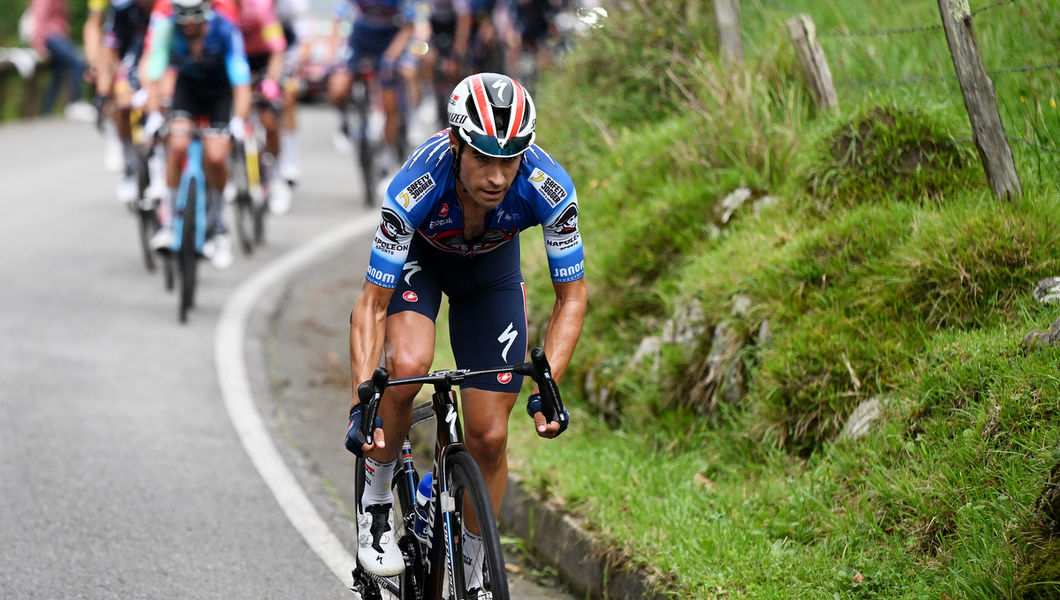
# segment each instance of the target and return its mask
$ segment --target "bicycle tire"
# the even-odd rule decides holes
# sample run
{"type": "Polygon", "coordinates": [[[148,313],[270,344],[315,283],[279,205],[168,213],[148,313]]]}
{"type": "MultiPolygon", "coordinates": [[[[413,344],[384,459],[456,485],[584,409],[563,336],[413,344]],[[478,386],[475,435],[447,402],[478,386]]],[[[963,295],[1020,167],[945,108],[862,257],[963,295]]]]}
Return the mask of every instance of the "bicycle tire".
{"type": "Polygon", "coordinates": [[[164,287],[167,292],[171,292],[175,288],[176,271],[172,252],[166,251],[161,256],[161,260],[163,264],[163,271],[164,287]]]}
{"type": "MultiPolygon", "coordinates": [[[[456,501],[457,512],[460,516],[456,523],[463,523],[468,499],[478,519],[484,560],[483,575],[487,590],[493,600],[509,600],[509,595],[502,548],[496,522],[485,481],[475,461],[467,451],[458,451],[450,454],[445,458],[446,486],[456,501]]],[[[472,600],[465,589],[463,571],[464,566],[462,535],[453,536],[451,531],[446,533],[451,543],[446,543],[446,569],[450,569],[450,581],[455,582],[454,599],[472,600]],[[450,547],[455,552],[455,556],[449,554],[450,547]]]]}
{"type": "Polygon", "coordinates": [[[351,144],[356,148],[358,164],[360,168],[363,190],[363,199],[365,207],[371,207],[375,205],[375,191],[376,183],[374,154],[379,150],[369,137],[369,122],[372,104],[370,87],[366,81],[358,81],[353,84],[351,96],[353,115],[356,125],[349,133],[351,137],[351,144]]]}
{"type": "Polygon", "coordinates": [[[251,203],[251,209],[253,225],[253,240],[255,245],[260,246],[264,244],[265,238],[265,217],[267,210],[267,202],[262,202],[256,206],[251,203]]]}
{"type": "Polygon", "coordinates": [[[245,153],[241,143],[235,143],[232,152],[233,157],[231,175],[234,179],[234,184],[236,189],[235,208],[235,227],[240,246],[245,255],[250,255],[253,250],[253,244],[252,233],[247,223],[251,219],[250,214],[252,203],[248,187],[245,158],[245,153]]]}
{"type": "Polygon", "coordinates": [[[188,180],[187,195],[182,212],[182,227],[181,246],[177,258],[179,272],[181,281],[178,308],[178,315],[180,323],[186,323],[188,311],[194,306],[198,258],[198,251],[196,247],[196,228],[197,206],[200,200],[197,196],[197,183],[194,178],[188,180]]]}
{"type": "Polygon", "coordinates": [[[150,239],[158,229],[157,214],[154,209],[144,209],[142,206],[137,208],[137,217],[140,245],[145,266],[148,272],[154,272],[157,267],[154,258],[154,252],[150,246],[150,239]]]}
{"type": "Polygon", "coordinates": [[[251,214],[253,210],[252,205],[252,201],[247,191],[238,191],[236,199],[236,231],[240,246],[246,256],[252,254],[254,244],[252,226],[248,224],[252,219],[251,214]]]}

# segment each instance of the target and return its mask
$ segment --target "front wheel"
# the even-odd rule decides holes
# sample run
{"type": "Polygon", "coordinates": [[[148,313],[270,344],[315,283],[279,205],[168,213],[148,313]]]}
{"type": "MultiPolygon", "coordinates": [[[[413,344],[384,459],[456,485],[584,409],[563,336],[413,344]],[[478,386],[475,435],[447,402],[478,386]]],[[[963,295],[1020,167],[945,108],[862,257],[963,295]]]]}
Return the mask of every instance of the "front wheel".
{"type": "Polygon", "coordinates": [[[509,595],[502,548],[494,514],[484,479],[476,463],[467,451],[454,452],[446,458],[446,489],[456,502],[455,518],[444,520],[445,539],[450,540],[446,545],[446,568],[449,575],[451,597],[462,600],[478,600],[486,598],[494,600],[508,600],[509,595]],[[466,556],[462,527],[470,513],[477,517],[481,540],[482,577],[480,582],[466,581],[464,574],[465,557],[469,562],[476,557],[466,556]]]}
{"type": "Polygon", "coordinates": [[[184,324],[187,320],[187,313],[194,305],[197,274],[198,252],[196,245],[197,211],[199,203],[205,200],[197,197],[198,190],[195,180],[191,179],[188,183],[187,194],[181,216],[182,222],[181,232],[180,249],[177,255],[178,271],[180,278],[180,289],[178,311],[179,321],[184,324]]]}

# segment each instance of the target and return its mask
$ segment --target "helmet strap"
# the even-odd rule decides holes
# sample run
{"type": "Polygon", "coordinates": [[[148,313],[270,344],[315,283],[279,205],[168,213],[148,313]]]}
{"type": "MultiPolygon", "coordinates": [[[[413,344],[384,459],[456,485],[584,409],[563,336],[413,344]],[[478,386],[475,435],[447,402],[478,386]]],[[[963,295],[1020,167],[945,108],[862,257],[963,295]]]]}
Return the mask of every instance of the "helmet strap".
{"type": "MultiPolygon", "coordinates": [[[[461,186],[466,187],[461,180],[461,166],[462,156],[464,149],[467,144],[459,134],[457,134],[453,137],[456,137],[457,143],[455,150],[454,149],[455,154],[452,166],[454,173],[454,178],[458,186],[461,186]]],[[[459,198],[459,187],[456,189],[458,198],[459,198]]]]}

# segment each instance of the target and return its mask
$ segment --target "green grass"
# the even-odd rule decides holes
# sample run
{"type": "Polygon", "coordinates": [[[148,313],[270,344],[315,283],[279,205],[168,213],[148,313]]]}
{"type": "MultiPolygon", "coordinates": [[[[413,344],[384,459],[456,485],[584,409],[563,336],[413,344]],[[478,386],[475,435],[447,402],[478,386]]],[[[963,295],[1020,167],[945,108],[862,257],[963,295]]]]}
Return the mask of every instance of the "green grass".
{"type": "MultiPolygon", "coordinates": [[[[1001,115],[1010,136],[1024,196],[1008,203],[990,195],[941,29],[844,38],[830,33],[939,25],[938,2],[840,1],[764,0],[741,3],[746,62],[742,68],[723,67],[716,53],[709,6],[686,2],[624,4],[533,91],[539,108],[539,142],[566,165],[578,186],[591,306],[578,351],[562,387],[575,415],[571,431],[555,442],[537,441],[521,412],[513,416],[512,462],[533,486],[563,499],[570,511],[586,516],[603,541],[663,576],[667,592],[682,598],[1048,598],[1060,596],[1060,549],[1036,503],[1060,454],[1058,349],[1024,352],[1020,342],[1030,329],[1046,329],[1056,318],[1056,307],[1039,307],[1029,293],[1039,279],[1060,274],[1058,167],[1060,80],[1052,68],[1060,22],[1048,1],[971,2],[979,47],[996,86],[1001,115]],[[812,107],[783,22],[801,11],[815,20],[839,90],[840,110],[825,114],[812,107]],[[709,401],[698,387],[715,326],[724,321],[747,344],[739,354],[747,395],[737,404],[709,401]],[[643,337],[657,335],[675,310],[692,302],[706,314],[701,340],[686,347],[666,347],[656,367],[630,362],[643,337]],[[883,413],[868,435],[853,442],[838,435],[853,410],[870,398],[880,401],[883,413]],[[774,202],[741,207],[723,224],[717,204],[739,186],[774,202]],[[591,399],[585,390],[588,380],[610,392],[606,405],[591,399]],[[736,297],[750,306],[734,316],[736,297]]],[[[540,337],[551,309],[551,290],[538,237],[523,238],[532,334],[540,337]]]]}

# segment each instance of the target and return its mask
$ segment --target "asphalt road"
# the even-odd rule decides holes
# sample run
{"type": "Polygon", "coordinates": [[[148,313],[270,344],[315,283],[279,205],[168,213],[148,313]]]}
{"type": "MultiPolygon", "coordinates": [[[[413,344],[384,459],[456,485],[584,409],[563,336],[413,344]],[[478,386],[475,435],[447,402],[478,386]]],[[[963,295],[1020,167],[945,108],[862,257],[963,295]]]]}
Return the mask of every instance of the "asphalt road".
{"type": "MultiPolygon", "coordinates": [[[[52,120],[0,126],[0,397],[0,598],[350,598],[342,575],[353,547],[352,525],[344,509],[349,483],[340,446],[344,397],[345,326],[364,268],[374,217],[362,208],[351,157],[335,153],[328,138],[335,119],[329,111],[306,110],[301,135],[304,178],[291,213],[269,222],[267,247],[222,272],[202,265],[197,307],[186,325],[177,324],[176,296],[164,291],[160,275],[147,273],[137,252],[134,219],[113,199],[116,176],[102,169],[102,141],[90,125],[52,120]]],[[[519,598],[557,598],[558,592],[527,583],[519,598]]]]}

